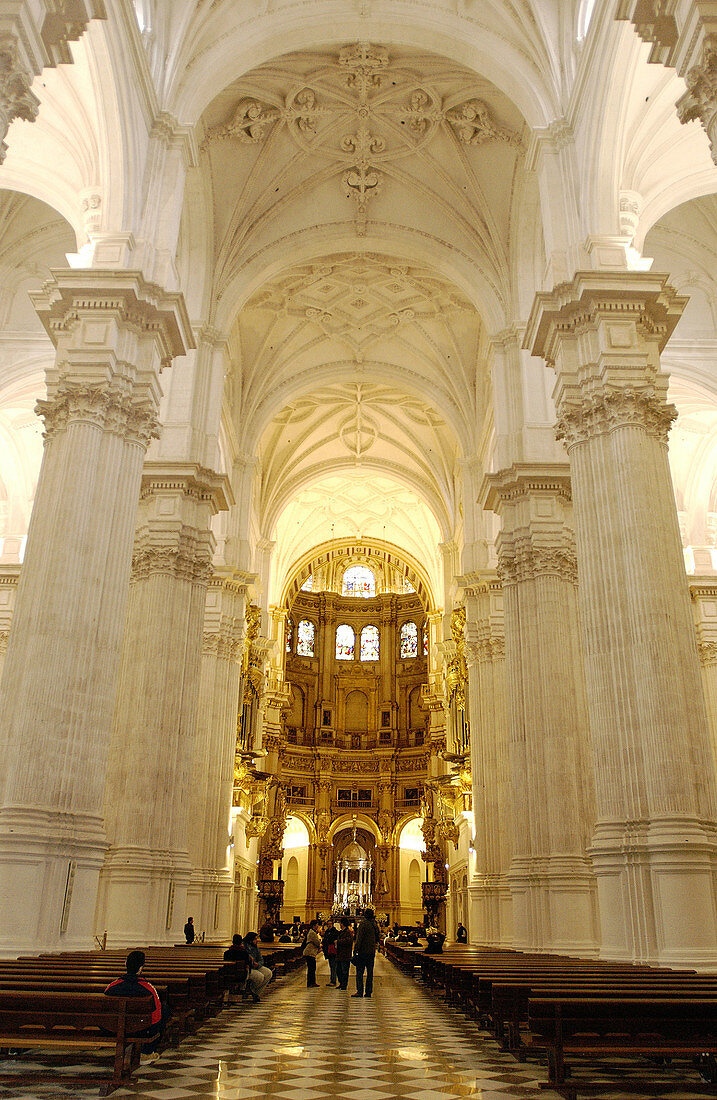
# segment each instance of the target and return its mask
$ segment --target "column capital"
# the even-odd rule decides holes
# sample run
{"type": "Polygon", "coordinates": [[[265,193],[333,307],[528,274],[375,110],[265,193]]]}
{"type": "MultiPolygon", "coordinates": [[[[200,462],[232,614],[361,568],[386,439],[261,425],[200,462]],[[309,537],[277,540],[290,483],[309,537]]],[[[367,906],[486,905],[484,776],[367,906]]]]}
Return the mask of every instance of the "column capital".
{"type": "Polygon", "coordinates": [[[214,515],[219,511],[226,511],[234,504],[234,500],[228,475],[218,473],[195,463],[168,463],[151,461],[144,464],[141,489],[140,501],[154,495],[181,495],[209,505],[214,515]]]}
{"type": "Polygon", "coordinates": [[[568,503],[571,501],[571,487],[570,468],[568,463],[543,464],[529,463],[516,463],[507,468],[485,476],[481,488],[479,500],[484,509],[501,513],[503,505],[523,501],[536,494],[544,494],[556,496],[568,503]]]}
{"type": "Polygon", "coordinates": [[[193,335],[183,296],[180,292],[165,290],[157,284],[148,282],[138,270],[76,269],[55,269],[40,291],[30,294],[33,304],[48,334],[62,356],[61,373],[74,381],[112,368],[112,373],[118,373],[126,350],[120,339],[122,330],[129,329],[138,337],[151,338],[160,370],[195,346],[193,335]]]}
{"type": "Polygon", "coordinates": [[[595,330],[602,336],[602,351],[615,366],[624,368],[627,362],[639,354],[641,362],[646,356],[640,345],[645,343],[654,344],[657,356],[662,351],[679,320],[688,300],[669,285],[667,274],[627,271],[578,271],[572,280],[556,285],[552,291],[537,292],[528,322],[523,347],[557,369],[561,366],[561,344],[595,330]]]}

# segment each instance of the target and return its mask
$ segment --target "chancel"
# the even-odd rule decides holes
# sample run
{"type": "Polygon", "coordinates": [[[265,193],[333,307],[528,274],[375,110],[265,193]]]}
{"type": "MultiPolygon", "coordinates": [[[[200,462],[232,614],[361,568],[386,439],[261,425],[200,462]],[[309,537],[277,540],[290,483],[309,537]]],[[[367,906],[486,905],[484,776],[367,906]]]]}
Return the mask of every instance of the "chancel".
{"type": "MultiPolygon", "coordinates": [[[[609,979],[659,981],[666,997],[692,989],[703,1010],[649,1017],[648,1033],[694,1046],[695,1065],[717,1078],[708,1025],[717,939],[717,11],[703,0],[270,0],[0,0],[0,1050],[20,1048],[9,1029],[15,971],[29,986],[56,978],[57,996],[95,996],[65,988],[86,960],[98,981],[133,948],[146,953],[141,979],[179,1006],[172,1027],[186,1032],[229,999],[270,1062],[281,1015],[312,994],[300,1040],[308,1046],[325,998],[348,990],[325,949],[333,988],[301,982],[294,930],[325,921],[356,933],[370,906],[391,958],[361,959],[367,985],[334,1010],[347,1037],[364,1009],[384,1055],[397,1048],[402,997],[419,1017],[436,987],[502,1037],[498,1014],[460,976],[456,950],[487,966],[562,967],[590,1012],[609,979]],[[249,986],[216,991],[222,977],[202,971],[206,1001],[190,1009],[193,967],[231,948],[249,986]],[[408,953],[429,927],[447,970],[408,953]],[[247,934],[261,929],[266,958],[247,934]]],[[[524,999],[506,1017],[557,1052],[553,1013],[524,999]]],[[[391,1053],[383,1095],[420,1095],[391,1053]]],[[[474,1088],[443,1060],[435,1071],[444,1093],[474,1088]]],[[[127,1010],[139,1030],[143,1007],[109,1007],[105,1038],[127,1010]]],[[[141,1053],[137,1041],[115,1063],[124,1084],[141,1053]]],[[[154,1002],[142,1030],[167,1023],[154,1002]]],[[[60,1019],[37,1017],[37,1028],[79,1026],[60,1019]]],[[[280,1095],[257,1078],[254,1094],[280,1095]]],[[[501,1091],[489,1072],[480,1089],[501,1091]]]]}

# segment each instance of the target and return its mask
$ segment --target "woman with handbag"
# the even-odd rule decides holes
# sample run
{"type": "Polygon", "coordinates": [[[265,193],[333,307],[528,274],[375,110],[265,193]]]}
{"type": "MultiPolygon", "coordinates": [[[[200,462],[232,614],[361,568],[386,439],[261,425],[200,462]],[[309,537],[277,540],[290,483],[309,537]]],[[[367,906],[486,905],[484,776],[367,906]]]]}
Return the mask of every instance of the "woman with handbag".
{"type": "Polygon", "coordinates": [[[315,919],[310,922],[306,937],[303,955],[307,963],[307,988],[317,987],[316,976],[316,962],[317,956],[321,948],[321,942],[316,931],[319,921],[315,919]]]}
{"type": "Polygon", "coordinates": [[[328,922],[322,938],[322,947],[323,953],[329,964],[330,970],[330,980],[326,985],[336,986],[337,976],[336,964],[337,962],[337,952],[336,943],[338,936],[338,931],[333,922],[328,922]]]}

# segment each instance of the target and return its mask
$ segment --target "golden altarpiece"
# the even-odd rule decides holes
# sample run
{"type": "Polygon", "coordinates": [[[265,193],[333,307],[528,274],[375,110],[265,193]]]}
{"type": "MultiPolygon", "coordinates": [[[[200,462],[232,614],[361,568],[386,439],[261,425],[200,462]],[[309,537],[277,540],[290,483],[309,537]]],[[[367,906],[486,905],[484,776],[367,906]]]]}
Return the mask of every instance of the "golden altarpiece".
{"type": "Polygon", "coordinates": [[[281,920],[347,911],[369,903],[388,921],[401,920],[400,836],[405,826],[418,818],[423,835],[421,905],[430,919],[442,921],[448,886],[448,846],[458,840],[457,814],[470,808],[466,666],[463,650],[464,610],[457,607],[448,624],[448,637],[442,637],[443,616],[436,612],[419,577],[395,556],[366,546],[343,545],[307,564],[295,577],[282,608],[273,609],[273,646],[258,636],[258,621],[249,607],[242,710],[239,716],[235,778],[235,803],[253,811],[246,835],[260,838],[258,889],[266,912],[281,920]],[[290,818],[300,818],[307,831],[306,889],[300,906],[285,897],[283,837],[290,818]]]}

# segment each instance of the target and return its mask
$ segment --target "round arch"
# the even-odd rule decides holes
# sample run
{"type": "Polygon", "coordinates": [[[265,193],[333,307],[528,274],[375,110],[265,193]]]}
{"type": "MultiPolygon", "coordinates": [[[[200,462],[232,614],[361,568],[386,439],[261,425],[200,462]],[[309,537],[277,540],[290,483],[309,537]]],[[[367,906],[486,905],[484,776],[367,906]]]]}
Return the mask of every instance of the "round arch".
{"type": "MultiPolygon", "coordinates": [[[[285,53],[287,40],[295,51],[366,40],[370,36],[365,17],[358,12],[336,20],[335,7],[327,0],[322,0],[313,11],[282,9],[227,30],[225,25],[210,42],[206,24],[198,52],[175,66],[176,81],[168,96],[170,108],[183,123],[194,125],[206,107],[229,83],[261,64],[285,53]]],[[[545,125],[560,112],[559,91],[540,78],[542,51],[526,31],[522,41],[512,43],[487,20],[481,25],[454,12],[416,9],[409,21],[405,16],[404,5],[392,0],[386,0],[381,15],[381,44],[425,50],[466,67],[495,84],[516,105],[531,126],[545,125]]],[[[531,30],[535,32],[536,22],[530,21],[531,30]]]]}
{"type": "Polygon", "coordinates": [[[354,823],[358,826],[362,826],[372,834],[377,844],[382,844],[382,837],[377,824],[372,818],[358,810],[353,810],[349,813],[342,814],[332,822],[327,834],[327,843],[331,844],[338,833],[353,827],[354,823]]]}
{"type": "Polygon", "coordinates": [[[436,610],[437,606],[430,579],[423,566],[407,552],[391,544],[375,539],[341,540],[337,542],[327,542],[314,547],[299,559],[291,568],[283,585],[278,607],[288,608],[302,585],[318,564],[324,564],[346,555],[347,548],[360,554],[363,549],[389,563],[397,561],[407,566],[407,575],[420,598],[425,602],[427,615],[436,610]]]}

